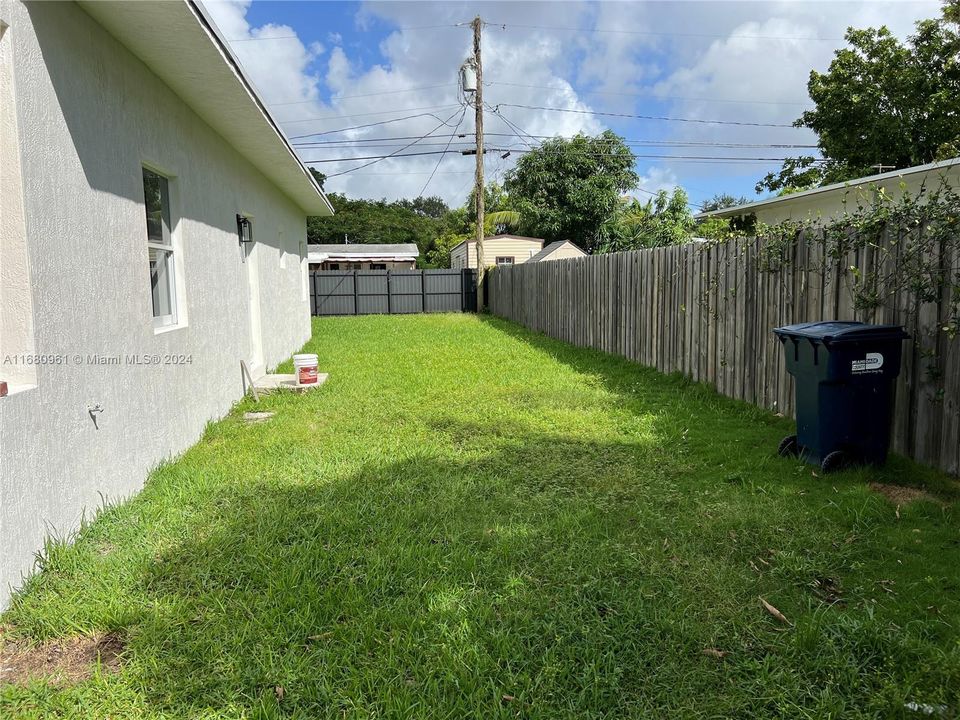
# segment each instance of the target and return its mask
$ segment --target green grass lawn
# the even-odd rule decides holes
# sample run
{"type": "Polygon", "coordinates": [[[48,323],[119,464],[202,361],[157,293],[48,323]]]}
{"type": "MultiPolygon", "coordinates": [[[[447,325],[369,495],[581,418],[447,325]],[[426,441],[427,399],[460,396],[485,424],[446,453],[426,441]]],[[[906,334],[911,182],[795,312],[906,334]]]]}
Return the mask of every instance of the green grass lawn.
{"type": "Polygon", "coordinates": [[[894,457],[886,468],[817,477],[810,466],[775,457],[775,447],[793,424],[684,381],[593,351],[577,349],[493,319],[450,315],[317,319],[309,346],[331,378],[316,392],[243,401],[182,457],[157,469],[137,498],[104,510],[71,545],[51,544],[38,573],[1,619],[32,641],[115,629],[127,642],[122,668],[68,687],[0,685],[0,716],[104,718],[321,718],[922,717],[903,708],[907,702],[946,706],[942,716],[955,718],[960,700],[960,529],[955,485],[943,476],[894,457]],[[936,496],[899,507],[866,487],[870,481],[924,486],[936,496]],[[263,424],[247,425],[241,414],[254,408],[277,413],[263,424]],[[788,618],[787,626],[762,609],[761,595],[788,618]],[[730,653],[721,659],[703,654],[707,647],[730,653]]]}

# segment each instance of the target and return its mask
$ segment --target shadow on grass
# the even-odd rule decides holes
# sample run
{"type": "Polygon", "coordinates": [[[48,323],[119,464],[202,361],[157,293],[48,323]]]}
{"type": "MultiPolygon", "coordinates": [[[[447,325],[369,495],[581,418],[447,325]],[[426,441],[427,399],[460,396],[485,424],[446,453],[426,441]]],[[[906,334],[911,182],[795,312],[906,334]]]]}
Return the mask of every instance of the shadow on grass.
{"type": "MultiPolygon", "coordinates": [[[[859,534],[876,535],[883,520],[883,503],[840,500],[813,516],[807,497],[725,479],[704,483],[684,475],[685,456],[661,449],[658,436],[634,443],[584,443],[567,437],[440,418],[434,426],[462,446],[463,462],[422,455],[372,463],[341,480],[236,481],[223,488],[218,502],[193,522],[191,537],[154,559],[141,583],[150,608],[131,631],[132,676],[157,710],[183,716],[250,709],[264,717],[579,717],[621,715],[700,715],[705,703],[715,715],[766,717],[803,708],[852,716],[866,708],[891,711],[910,693],[950,702],[958,659],[936,617],[904,629],[880,619],[875,600],[884,586],[847,588],[843,605],[825,605],[812,586],[817,578],[844,578],[876,548],[848,539],[859,534]],[[771,596],[797,625],[785,634],[757,608],[757,595],[771,596]],[[722,665],[701,655],[706,646],[733,652],[722,665]],[[496,450],[474,453],[485,442],[496,450]]],[[[835,492],[796,480],[821,502],[835,492]]],[[[892,567],[884,579],[906,585],[911,576],[892,567]]],[[[915,612],[919,598],[904,601],[896,612],[915,612]]]]}
{"type": "MultiPolygon", "coordinates": [[[[824,482],[807,467],[772,456],[788,422],[698,386],[595,351],[579,349],[485,318],[480,340],[493,346],[505,335],[543,354],[524,359],[523,372],[552,359],[575,370],[576,393],[551,377],[510,377],[470,397],[485,403],[464,412],[456,394],[432,405],[390,395],[400,409],[364,405],[366,366],[352,365],[350,377],[298,398],[271,396],[260,406],[278,414],[265,425],[244,426],[241,405],[181,460],[157,470],[141,497],[111,511],[72,547],[63,550],[9,616],[24,625],[73,603],[56,628],[94,627],[124,631],[130,644],[122,673],[78,694],[75,706],[91,707],[122,685],[142,715],[185,717],[677,717],[879,716],[900,714],[907,700],[957,707],[960,659],[956,618],[960,613],[955,509],[931,503],[912,503],[895,519],[892,505],[865,490],[862,476],[850,472],[824,482]],[[772,601],[793,623],[782,627],[760,609],[758,595],[772,601]],[[704,647],[731,653],[721,662],[702,654],[704,647]],[[344,388],[357,382],[361,389],[344,398],[344,388]]],[[[424,356],[411,353],[389,379],[402,389],[424,356]]],[[[395,353],[408,339],[397,332],[375,346],[382,357],[395,353]]],[[[363,320],[371,335],[388,321],[363,320]]],[[[105,703],[103,716],[123,714],[105,703]]],[[[16,702],[33,702],[28,690],[16,702]]]]}
{"type": "MultiPolygon", "coordinates": [[[[622,357],[590,348],[580,348],[542,333],[533,332],[519,325],[491,315],[479,315],[480,320],[495,331],[532,347],[578,372],[598,377],[611,392],[628,397],[633,396],[637,378],[654,379],[644,390],[657,389],[651,398],[638,398],[638,407],[662,411],[671,406],[681,411],[693,400],[711,413],[710,420],[732,415],[746,418],[779,429],[780,436],[773,435],[769,449],[773,456],[782,437],[796,432],[795,421],[754,405],[722,395],[708,384],[695,382],[679,373],[665,374],[622,357]]],[[[874,481],[924,489],[945,501],[954,502],[960,498],[960,480],[950,477],[936,469],[921,465],[903,456],[891,453],[885,466],[856,469],[834,476],[840,483],[851,480],[858,483],[874,481]]],[[[723,443],[731,439],[713,436],[714,443],[723,443]]]]}

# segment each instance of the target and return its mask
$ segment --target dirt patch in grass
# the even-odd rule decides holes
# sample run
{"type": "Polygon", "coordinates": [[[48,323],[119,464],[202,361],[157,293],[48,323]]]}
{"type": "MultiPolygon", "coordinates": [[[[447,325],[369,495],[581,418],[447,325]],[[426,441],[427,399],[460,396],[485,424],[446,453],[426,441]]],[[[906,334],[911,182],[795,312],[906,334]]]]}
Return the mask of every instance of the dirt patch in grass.
{"type": "Polygon", "coordinates": [[[938,502],[937,498],[928,492],[919,488],[902,486],[875,482],[871,482],[868,487],[873,491],[883,495],[889,500],[896,505],[904,505],[913,501],[920,500],[928,500],[938,502]]]}
{"type": "Polygon", "coordinates": [[[76,684],[90,678],[98,664],[104,672],[116,672],[120,666],[120,656],[124,649],[124,645],[120,637],[115,633],[57,639],[38,645],[9,637],[8,629],[0,627],[0,685],[6,684],[25,685],[31,681],[43,680],[54,686],[66,686],[76,684]]]}

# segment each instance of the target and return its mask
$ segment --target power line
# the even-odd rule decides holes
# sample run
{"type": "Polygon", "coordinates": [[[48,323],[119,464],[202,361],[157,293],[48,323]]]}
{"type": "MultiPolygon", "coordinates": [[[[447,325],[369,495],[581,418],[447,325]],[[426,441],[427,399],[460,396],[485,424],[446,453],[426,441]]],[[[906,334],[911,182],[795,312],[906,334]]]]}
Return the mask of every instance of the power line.
{"type": "Polygon", "coordinates": [[[446,104],[448,105],[418,107],[416,108],[407,108],[361,113],[344,114],[331,116],[323,116],[291,120],[279,121],[284,125],[290,125],[298,123],[311,122],[339,119],[371,116],[387,114],[399,112],[405,112],[421,110],[441,110],[448,109],[452,107],[460,108],[460,105],[446,104]]]}
{"type": "Polygon", "coordinates": [[[529,148],[532,149],[534,148],[528,143],[524,137],[525,134],[532,139],[539,145],[538,140],[506,118],[500,111],[499,107],[492,109],[493,114],[500,118],[509,128],[521,134],[516,136],[529,148]]]}
{"type": "Polygon", "coordinates": [[[456,111],[443,121],[438,125],[425,135],[413,141],[402,148],[388,155],[374,159],[363,165],[330,175],[328,177],[335,177],[349,173],[372,165],[385,159],[396,156],[404,150],[414,145],[445,125],[456,115],[456,111]]]}
{"type": "Polygon", "coordinates": [[[365,124],[344,128],[300,135],[288,136],[288,140],[300,139],[311,137],[315,137],[332,134],[337,134],[349,131],[388,124],[423,117],[433,117],[439,120],[440,118],[432,113],[427,112],[408,116],[365,124]]]}
{"type": "MultiPolygon", "coordinates": [[[[810,149],[815,149],[819,146],[812,144],[776,143],[726,143],[703,141],[683,141],[636,139],[624,139],[623,142],[628,145],[672,146],[682,147],[691,146],[742,148],[810,149]]],[[[361,138],[352,139],[311,141],[292,143],[298,147],[329,146],[363,144],[367,147],[375,147],[374,143],[389,142],[413,139],[419,136],[393,136],[389,137],[361,138]]],[[[562,139],[567,140],[573,139],[573,136],[550,135],[535,135],[526,133],[526,137],[542,140],[562,139]]],[[[508,133],[486,132],[484,136],[509,138],[521,136],[516,132],[508,133]]],[[[432,136],[438,139],[443,139],[447,137],[466,137],[466,132],[459,135],[438,135],[432,136]]],[[[464,143],[471,142],[465,139],[464,143]]]]}
{"type": "MultiPolygon", "coordinates": [[[[431,173],[426,171],[418,172],[398,171],[400,172],[359,172],[352,174],[355,176],[421,176],[429,175],[431,173]]],[[[474,175],[474,170],[466,171],[441,171],[436,173],[436,175],[474,175]]]]}
{"type": "MultiPolygon", "coordinates": [[[[791,158],[779,157],[708,156],[689,155],[652,154],[632,154],[635,159],[658,159],[688,161],[732,162],[783,162],[791,158]]],[[[337,162],[343,162],[367,160],[381,160],[391,158],[400,158],[452,154],[462,154],[461,150],[437,150],[400,154],[402,150],[410,147],[420,140],[416,140],[387,155],[356,156],[352,157],[332,158],[304,161],[307,165],[337,162]]],[[[533,148],[526,150],[513,148],[493,147],[486,150],[491,153],[498,153],[508,151],[519,153],[527,153],[539,150],[549,152],[540,148],[533,148]]],[[[576,151],[576,155],[591,157],[623,157],[622,154],[610,152],[586,152],[576,151]]],[[[815,159],[814,162],[825,162],[825,159],[815,159]]]]}
{"type": "MultiPolygon", "coordinates": [[[[679,100],[694,102],[706,102],[752,104],[810,106],[811,102],[753,100],[708,98],[700,98],[679,96],[657,95],[650,93],[630,93],[611,91],[589,90],[575,90],[577,95],[611,95],[629,97],[679,100]]],[[[492,85],[564,91],[568,89],[563,87],[525,84],[497,81],[491,81],[486,85],[492,85]]]]}
{"type": "Polygon", "coordinates": [[[526,109],[550,111],[624,118],[693,123],[760,127],[770,127],[800,129],[791,124],[762,123],[741,121],[712,120],[693,118],[682,118],[662,116],[637,115],[631,114],[549,107],[507,103],[500,103],[497,107],[505,106],[526,109]]]}
{"type": "Polygon", "coordinates": [[[559,26],[545,26],[525,24],[486,22],[485,26],[498,27],[503,30],[514,29],[532,29],[568,31],[582,33],[619,34],[646,36],[737,39],[780,40],[818,41],[831,42],[844,42],[846,38],[839,38],[808,36],[785,36],[728,34],[692,33],[657,31],[646,31],[623,29],[591,28],[579,28],[559,26]]]}
{"type": "Polygon", "coordinates": [[[444,154],[440,156],[432,172],[424,184],[419,193],[418,196],[422,197],[440,166],[450,148],[450,145],[457,132],[457,130],[465,118],[467,107],[464,106],[463,111],[450,137],[444,150],[444,154]]]}
{"type": "MultiPolygon", "coordinates": [[[[730,149],[817,149],[816,145],[802,146],[785,146],[754,144],[741,144],[662,142],[636,143],[625,142],[624,145],[631,148],[707,148],[730,149]]],[[[342,150],[351,148],[352,142],[347,144],[325,145],[295,145],[299,150],[342,150]]],[[[394,143],[370,143],[359,146],[364,150],[377,149],[388,149],[402,147],[402,144],[394,143]]],[[[456,147],[472,148],[475,144],[468,140],[452,141],[453,136],[449,136],[451,141],[449,145],[456,147]]],[[[448,142],[421,142],[420,147],[447,147],[448,142]]],[[[533,147],[527,142],[520,140],[528,147],[533,147]]],[[[442,140],[445,136],[431,136],[442,140]]],[[[516,148],[516,142],[508,149],[516,148]]],[[[519,137],[519,135],[509,135],[508,137],[519,137]]]]}

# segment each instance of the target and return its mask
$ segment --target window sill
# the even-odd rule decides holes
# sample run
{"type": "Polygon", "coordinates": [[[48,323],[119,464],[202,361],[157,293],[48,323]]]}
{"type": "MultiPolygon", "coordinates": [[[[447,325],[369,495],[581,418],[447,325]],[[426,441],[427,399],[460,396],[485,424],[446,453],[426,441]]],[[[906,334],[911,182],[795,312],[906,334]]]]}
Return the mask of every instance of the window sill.
{"type": "Polygon", "coordinates": [[[154,326],[154,335],[159,335],[183,329],[189,326],[187,323],[178,323],[180,324],[175,324],[159,326],[154,326]]]}

